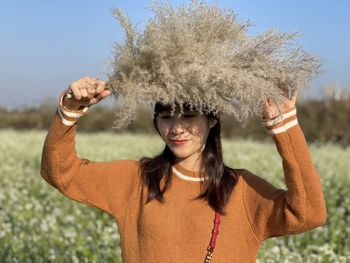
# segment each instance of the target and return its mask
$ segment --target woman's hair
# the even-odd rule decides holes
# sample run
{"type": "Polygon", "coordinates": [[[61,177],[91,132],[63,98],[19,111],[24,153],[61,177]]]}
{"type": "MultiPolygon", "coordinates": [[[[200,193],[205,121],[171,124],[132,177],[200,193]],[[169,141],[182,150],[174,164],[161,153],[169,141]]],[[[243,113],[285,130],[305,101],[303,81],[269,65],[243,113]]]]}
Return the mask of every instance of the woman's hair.
{"type": "MultiPolygon", "coordinates": [[[[212,112],[206,113],[207,118],[215,118],[217,121],[216,125],[210,129],[205,147],[202,153],[201,169],[209,179],[204,181],[204,190],[195,199],[205,199],[211,207],[217,212],[223,215],[226,215],[224,208],[228,201],[231,194],[237,178],[233,170],[227,167],[223,162],[223,158],[221,140],[221,127],[219,117],[212,112]]],[[[163,202],[163,195],[170,186],[172,181],[172,167],[175,161],[175,156],[166,144],[162,153],[152,158],[143,157],[140,161],[141,164],[140,169],[141,176],[143,183],[148,189],[147,203],[154,199],[163,202]],[[165,181],[161,190],[161,181],[165,181]]],[[[153,124],[159,133],[156,122],[159,113],[166,111],[172,111],[172,106],[157,102],[154,108],[153,124]]],[[[189,109],[196,110],[187,104],[183,104],[181,107],[184,112],[189,109]]]]}

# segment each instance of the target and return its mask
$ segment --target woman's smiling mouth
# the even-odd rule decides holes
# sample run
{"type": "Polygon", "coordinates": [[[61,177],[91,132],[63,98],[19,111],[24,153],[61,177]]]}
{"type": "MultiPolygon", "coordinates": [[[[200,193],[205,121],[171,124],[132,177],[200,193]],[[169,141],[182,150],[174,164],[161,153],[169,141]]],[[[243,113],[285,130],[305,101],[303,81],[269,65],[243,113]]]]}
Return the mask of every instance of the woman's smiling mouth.
{"type": "Polygon", "coordinates": [[[182,145],[188,142],[190,140],[181,139],[178,139],[174,140],[170,140],[171,143],[175,145],[182,145]]]}

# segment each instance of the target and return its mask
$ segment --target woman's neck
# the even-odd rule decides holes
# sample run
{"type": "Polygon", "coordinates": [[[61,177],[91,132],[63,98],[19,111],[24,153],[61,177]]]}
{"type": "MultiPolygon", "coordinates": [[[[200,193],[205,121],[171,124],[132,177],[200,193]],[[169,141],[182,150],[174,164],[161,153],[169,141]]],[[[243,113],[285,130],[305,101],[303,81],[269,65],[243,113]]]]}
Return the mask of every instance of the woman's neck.
{"type": "Polygon", "coordinates": [[[194,157],[190,156],[192,157],[182,158],[176,158],[175,163],[179,165],[187,170],[194,171],[200,171],[201,169],[201,160],[199,157],[195,156],[194,157]]]}

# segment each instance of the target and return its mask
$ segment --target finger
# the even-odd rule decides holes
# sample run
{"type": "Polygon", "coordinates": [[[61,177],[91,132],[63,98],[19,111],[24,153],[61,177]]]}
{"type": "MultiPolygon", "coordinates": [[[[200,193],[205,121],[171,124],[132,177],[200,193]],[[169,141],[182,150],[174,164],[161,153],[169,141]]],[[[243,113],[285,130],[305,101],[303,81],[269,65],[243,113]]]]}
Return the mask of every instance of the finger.
{"type": "Polygon", "coordinates": [[[271,107],[272,107],[276,105],[276,103],[274,102],[275,101],[270,98],[267,98],[267,102],[270,108],[271,107]]]}
{"type": "Polygon", "coordinates": [[[87,88],[88,98],[93,98],[96,94],[96,87],[92,86],[90,86],[87,88]]]}
{"type": "Polygon", "coordinates": [[[101,99],[103,99],[107,97],[111,94],[111,91],[106,89],[100,94],[101,99]]]}
{"type": "Polygon", "coordinates": [[[87,96],[90,100],[92,98],[96,95],[96,91],[95,88],[90,87],[90,88],[87,89],[87,92],[88,96],[87,96]]]}
{"type": "Polygon", "coordinates": [[[97,90],[98,80],[99,79],[93,78],[89,78],[86,83],[87,83],[87,86],[88,98],[92,98],[98,94],[96,90],[97,90]]]}
{"type": "Polygon", "coordinates": [[[270,105],[269,101],[270,100],[266,98],[263,105],[265,107],[263,108],[265,112],[266,112],[270,111],[272,106],[270,105]]]}
{"type": "Polygon", "coordinates": [[[88,98],[88,93],[86,87],[85,89],[85,84],[84,87],[80,89],[81,97],[84,98],[88,98]]]}
{"type": "Polygon", "coordinates": [[[269,106],[268,101],[265,97],[263,104],[265,106],[269,106]]]}
{"type": "Polygon", "coordinates": [[[86,88],[95,87],[96,85],[96,79],[94,78],[86,78],[85,81],[86,88]]]}
{"type": "Polygon", "coordinates": [[[99,102],[107,97],[111,94],[111,91],[106,89],[107,90],[105,90],[101,93],[96,96],[89,101],[93,104],[95,104],[99,102]]]}
{"type": "Polygon", "coordinates": [[[96,89],[96,93],[99,94],[106,88],[106,82],[101,80],[97,80],[96,82],[97,86],[96,89]]]}
{"type": "Polygon", "coordinates": [[[267,119],[273,118],[278,115],[278,111],[276,105],[274,101],[268,98],[264,100],[263,105],[262,116],[267,119]]]}
{"type": "Polygon", "coordinates": [[[98,102],[99,102],[98,98],[96,97],[92,98],[91,98],[89,102],[89,105],[93,105],[97,103],[98,102]]]}
{"type": "Polygon", "coordinates": [[[265,114],[266,114],[267,111],[269,107],[268,103],[266,99],[264,99],[262,111],[263,116],[265,114]]]}
{"type": "Polygon", "coordinates": [[[291,100],[292,102],[296,102],[297,97],[298,93],[298,90],[294,89],[292,92],[291,96],[291,100]]]}
{"type": "Polygon", "coordinates": [[[87,83],[92,83],[96,81],[96,78],[89,77],[85,77],[81,79],[83,80],[87,83]]]}
{"type": "Polygon", "coordinates": [[[95,87],[96,86],[95,83],[97,79],[96,78],[86,77],[84,79],[85,88],[87,89],[91,87],[95,87]]]}
{"type": "Polygon", "coordinates": [[[103,91],[103,90],[105,86],[106,85],[102,84],[103,83],[106,83],[103,81],[101,82],[100,80],[96,79],[93,82],[93,83],[90,89],[89,88],[89,93],[91,93],[92,97],[94,97],[103,91]],[[102,85],[102,87],[100,86],[102,85]]]}
{"type": "Polygon", "coordinates": [[[74,96],[74,99],[79,100],[81,99],[81,95],[79,87],[77,82],[73,82],[70,86],[70,90],[71,90],[74,96]]]}

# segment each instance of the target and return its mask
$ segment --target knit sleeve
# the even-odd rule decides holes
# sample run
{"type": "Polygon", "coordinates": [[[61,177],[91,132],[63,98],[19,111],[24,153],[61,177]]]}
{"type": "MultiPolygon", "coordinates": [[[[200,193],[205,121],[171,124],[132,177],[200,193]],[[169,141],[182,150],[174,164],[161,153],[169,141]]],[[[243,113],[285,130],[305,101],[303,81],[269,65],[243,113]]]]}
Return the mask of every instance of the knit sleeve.
{"type": "Polygon", "coordinates": [[[70,117],[63,113],[59,106],[53,118],[51,126],[45,140],[43,148],[40,174],[50,184],[56,188],[66,196],[74,200],[100,209],[110,214],[120,220],[126,210],[133,191],[138,182],[138,162],[129,160],[121,160],[106,162],[96,162],[86,159],[78,157],[75,148],[75,141],[77,124],[76,123],[82,115],[80,111],[69,111],[70,117]]]}
{"type": "Polygon", "coordinates": [[[296,108],[274,120],[263,123],[274,141],[277,149],[281,157],[287,190],[278,189],[263,179],[246,170],[244,174],[245,183],[243,193],[243,200],[247,214],[249,220],[253,231],[259,240],[264,240],[270,237],[300,233],[325,224],[326,220],[326,207],[319,175],[312,162],[304,135],[297,121],[296,108]]]}

